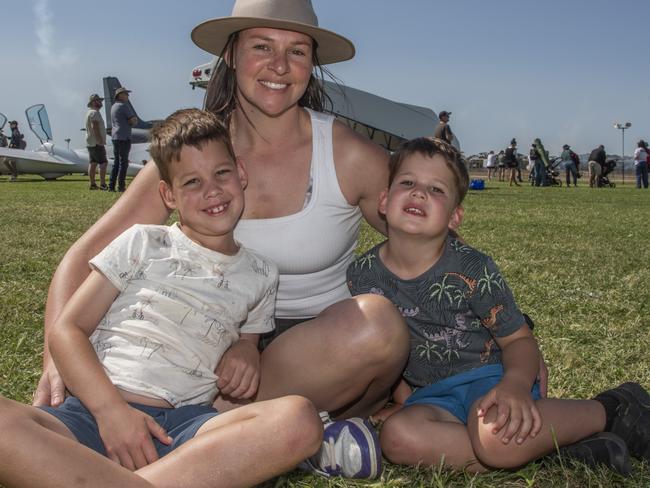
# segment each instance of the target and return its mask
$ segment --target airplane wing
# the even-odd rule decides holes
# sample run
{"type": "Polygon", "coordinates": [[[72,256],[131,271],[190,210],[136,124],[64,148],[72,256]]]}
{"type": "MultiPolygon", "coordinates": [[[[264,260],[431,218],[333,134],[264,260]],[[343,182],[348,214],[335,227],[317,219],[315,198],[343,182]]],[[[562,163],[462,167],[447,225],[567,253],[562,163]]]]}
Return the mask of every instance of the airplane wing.
{"type": "MultiPolygon", "coordinates": [[[[46,152],[34,151],[26,151],[17,149],[5,148],[0,148],[0,160],[8,159],[15,162],[19,173],[54,174],[66,174],[71,172],[78,171],[79,164],[71,161],[67,161],[54,157],[46,152]]],[[[7,173],[7,169],[3,163],[0,167],[0,172],[7,173]]]]}

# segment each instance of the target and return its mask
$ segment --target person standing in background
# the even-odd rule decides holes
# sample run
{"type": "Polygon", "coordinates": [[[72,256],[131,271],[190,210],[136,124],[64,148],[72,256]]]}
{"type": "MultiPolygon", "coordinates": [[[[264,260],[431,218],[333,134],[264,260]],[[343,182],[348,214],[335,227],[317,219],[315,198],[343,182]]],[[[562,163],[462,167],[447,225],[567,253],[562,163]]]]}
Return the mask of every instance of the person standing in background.
{"type": "Polygon", "coordinates": [[[648,187],[648,159],[649,153],[647,144],[644,140],[640,140],[638,143],[634,153],[634,161],[636,177],[636,187],[647,189],[648,187]]]}
{"type": "Polygon", "coordinates": [[[606,160],[606,154],[604,149],[604,145],[601,144],[590,153],[588,165],[589,179],[589,187],[600,187],[600,176],[602,173],[602,169],[605,164],[606,160]]]}
{"type": "Polygon", "coordinates": [[[102,190],[107,190],[106,181],[106,171],[108,162],[105,148],[106,142],[106,130],[104,120],[99,111],[102,107],[104,99],[97,94],[91,94],[87,106],[89,109],[86,114],[85,120],[86,136],[86,144],[89,156],[89,163],[88,172],[90,185],[89,190],[96,190],[100,188],[102,190]],[[97,165],[99,165],[100,173],[100,187],[96,185],[96,173],[97,165]]]}
{"type": "Polygon", "coordinates": [[[490,150],[487,156],[486,165],[486,166],[488,170],[488,181],[491,180],[492,173],[496,170],[497,162],[497,156],[494,152],[493,150],[490,150]]]}
{"type": "Polygon", "coordinates": [[[563,144],[563,151],[561,154],[562,163],[565,170],[566,176],[566,187],[569,188],[570,186],[571,176],[573,180],[574,187],[577,187],[577,178],[578,170],[575,163],[573,159],[572,152],[568,144],[563,144]]]}
{"type": "Polygon", "coordinates": [[[513,186],[513,182],[516,186],[520,186],[516,178],[517,168],[519,167],[519,163],[517,153],[517,146],[516,139],[512,138],[510,145],[505,151],[504,158],[503,158],[506,166],[509,170],[509,186],[513,186]]]}
{"type": "Polygon", "coordinates": [[[453,142],[454,136],[449,125],[449,119],[451,112],[446,111],[442,110],[439,115],[439,123],[434,132],[434,138],[440,139],[450,144],[453,142]]]}
{"type": "Polygon", "coordinates": [[[109,182],[109,191],[114,192],[117,184],[118,191],[123,192],[126,188],[125,179],[129,161],[129,154],[131,147],[131,130],[137,123],[137,117],[132,107],[128,102],[130,90],[120,86],[115,92],[114,102],[111,108],[112,136],[114,155],[114,161],[109,182]]]}
{"type": "MultiPolygon", "coordinates": [[[[24,139],[24,135],[19,131],[18,126],[18,122],[15,120],[9,122],[11,133],[9,144],[9,148],[15,149],[19,149],[24,150],[26,147],[26,143],[24,139]]],[[[5,160],[5,164],[9,170],[11,174],[10,181],[15,182],[18,174],[17,169],[16,162],[11,160],[5,160]]]]}

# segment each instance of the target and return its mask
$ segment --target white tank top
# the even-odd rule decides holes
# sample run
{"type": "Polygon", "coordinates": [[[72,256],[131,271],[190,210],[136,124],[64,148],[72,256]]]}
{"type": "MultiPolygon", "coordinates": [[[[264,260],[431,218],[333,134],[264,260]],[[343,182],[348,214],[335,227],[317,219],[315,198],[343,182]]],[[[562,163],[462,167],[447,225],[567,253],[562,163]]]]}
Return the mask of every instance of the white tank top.
{"type": "Polygon", "coordinates": [[[235,238],[245,246],[267,257],[277,264],[280,274],[276,305],[276,318],[303,318],[316,316],[326,307],[350,296],[345,280],[346,268],[353,259],[362,215],[359,207],[348,204],[339,186],[334,164],[332,136],[333,116],[308,110],[311,116],[312,134],[312,157],[310,170],[312,183],[311,199],[301,211],[287,216],[265,219],[241,219],[235,230],[235,238]]]}

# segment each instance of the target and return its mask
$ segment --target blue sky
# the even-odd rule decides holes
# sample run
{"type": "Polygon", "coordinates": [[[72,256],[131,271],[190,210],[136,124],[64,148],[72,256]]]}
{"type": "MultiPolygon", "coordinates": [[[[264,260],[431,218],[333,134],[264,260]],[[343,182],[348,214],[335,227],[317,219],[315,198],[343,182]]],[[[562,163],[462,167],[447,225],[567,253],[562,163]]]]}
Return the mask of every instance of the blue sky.
{"type": "MultiPolygon", "coordinates": [[[[467,154],[506,147],[513,136],[524,150],[536,136],[555,154],[565,142],[582,154],[602,142],[610,153],[621,153],[621,132],[613,128],[613,122],[632,122],[632,127],[626,133],[626,154],[630,154],[638,138],[650,139],[650,0],[543,0],[454,0],[313,0],[321,25],[351,38],[358,50],[354,60],[329,67],[343,83],[398,101],[452,111],[451,124],[467,154]]],[[[189,37],[192,27],[208,18],[230,15],[232,0],[150,0],[98,2],[75,0],[20,0],[3,9],[3,51],[0,81],[0,111],[26,128],[25,107],[37,103],[46,104],[57,143],[71,137],[71,148],[84,145],[81,129],[89,93],[102,92],[101,77],[114,74],[133,92],[131,99],[142,118],[162,118],[177,108],[202,105],[202,92],[191,90],[188,81],[192,67],[210,60],[210,56],[194,46],[189,37]]],[[[29,149],[37,145],[30,132],[29,149]]]]}

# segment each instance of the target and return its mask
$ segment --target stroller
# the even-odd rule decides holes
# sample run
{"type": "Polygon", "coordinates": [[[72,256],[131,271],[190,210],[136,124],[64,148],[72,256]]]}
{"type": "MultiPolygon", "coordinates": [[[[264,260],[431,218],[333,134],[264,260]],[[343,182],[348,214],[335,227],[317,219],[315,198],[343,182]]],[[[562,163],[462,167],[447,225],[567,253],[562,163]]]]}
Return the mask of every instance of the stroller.
{"type": "Polygon", "coordinates": [[[562,187],[562,180],[559,178],[560,172],[557,168],[561,164],[562,160],[561,158],[557,158],[551,162],[546,168],[546,186],[555,186],[562,187]]]}
{"type": "Polygon", "coordinates": [[[601,167],[601,174],[598,178],[598,187],[606,187],[615,188],[616,184],[612,181],[609,180],[608,175],[612,173],[617,164],[615,160],[609,160],[601,167]]]}

